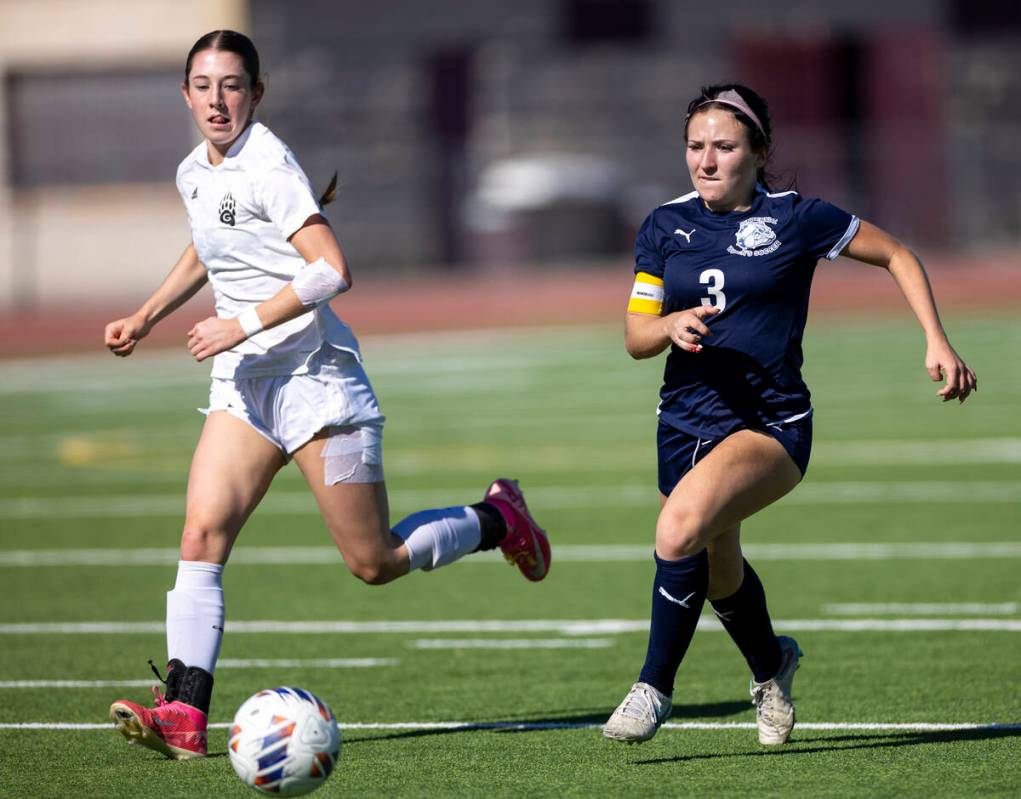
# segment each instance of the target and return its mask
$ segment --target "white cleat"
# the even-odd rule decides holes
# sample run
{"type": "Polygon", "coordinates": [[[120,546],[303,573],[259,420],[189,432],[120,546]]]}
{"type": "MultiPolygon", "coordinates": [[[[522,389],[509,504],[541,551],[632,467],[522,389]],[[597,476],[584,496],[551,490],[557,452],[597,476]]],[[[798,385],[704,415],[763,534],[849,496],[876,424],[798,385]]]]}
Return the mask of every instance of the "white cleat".
{"type": "Polygon", "coordinates": [[[632,687],[622,702],[613,713],[603,728],[603,736],[609,739],[630,743],[642,742],[652,738],[669,715],[672,708],[671,698],[663,694],[652,686],[638,681],[632,687]]]}
{"type": "Polygon", "coordinates": [[[794,639],[786,636],[778,636],[782,652],[781,668],[776,676],[762,683],[758,683],[752,680],[750,688],[753,703],[757,709],[757,724],[759,743],[765,745],[777,745],[786,743],[795,724],[795,712],[791,692],[793,679],[803,653],[794,639]]]}

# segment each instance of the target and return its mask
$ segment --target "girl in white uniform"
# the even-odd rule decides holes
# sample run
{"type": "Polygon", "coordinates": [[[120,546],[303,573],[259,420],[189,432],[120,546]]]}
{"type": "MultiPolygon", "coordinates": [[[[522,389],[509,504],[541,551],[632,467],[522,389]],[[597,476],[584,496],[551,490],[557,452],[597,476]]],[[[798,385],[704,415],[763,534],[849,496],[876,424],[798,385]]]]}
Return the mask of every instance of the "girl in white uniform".
{"type": "Polygon", "coordinates": [[[117,356],[128,356],[154,325],[179,307],[209,280],[213,285],[217,315],[196,324],[188,334],[188,349],[198,361],[213,357],[212,384],[206,421],[191,466],[177,580],[167,597],[168,687],[152,709],[123,699],[112,704],[110,716],[126,738],[180,759],[205,755],[207,715],[224,624],[222,571],[238,534],[280,468],[293,458],[310,486],[327,525],[350,571],[369,584],[384,584],[419,568],[430,570],[476,550],[499,547],[530,581],[545,578],[551,560],[548,539],[532,518],[515,480],[494,480],[479,504],[417,512],[391,529],[381,459],[383,417],[362,366],[357,340],[327,302],[351,287],[351,272],[304,174],[290,150],[252,115],[263,94],[257,51],[249,38],[232,31],[214,31],[197,40],[187,59],[182,93],[204,140],[178,167],[177,182],[192,229],[192,241],[160,287],[135,314],[106,325],[105,345],[117,356]]]}

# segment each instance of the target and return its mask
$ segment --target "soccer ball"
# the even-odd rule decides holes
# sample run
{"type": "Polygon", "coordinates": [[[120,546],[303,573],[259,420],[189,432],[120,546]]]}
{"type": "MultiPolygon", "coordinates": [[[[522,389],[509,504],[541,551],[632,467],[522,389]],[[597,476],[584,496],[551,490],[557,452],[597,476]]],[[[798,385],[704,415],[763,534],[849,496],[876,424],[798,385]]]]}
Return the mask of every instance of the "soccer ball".
{"type": "Polygon", "coordinates": [[[310,692],[295,687],[281,687],[258,692],[240,706],[229,729],[228,753],[233,768],[244,783],[265,794],[280,796],[298,796],[311,792],[323,784],[332,772],[339,756],[341,738],[334,714],[323,701],[310,692]]]}

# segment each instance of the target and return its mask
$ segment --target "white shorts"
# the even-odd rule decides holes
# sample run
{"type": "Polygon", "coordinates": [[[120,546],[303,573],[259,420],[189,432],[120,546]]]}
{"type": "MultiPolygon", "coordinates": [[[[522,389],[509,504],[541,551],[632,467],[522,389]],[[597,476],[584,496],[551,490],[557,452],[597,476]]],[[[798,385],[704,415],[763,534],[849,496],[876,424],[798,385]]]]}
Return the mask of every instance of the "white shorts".
{"type": "Polygon", "coordinates": [[[360,437],[364,444],[363,462],[377,464],[381,462],[382,427],[385,420],[363,367],[351,353],[326,346],[310,359],[308,374],[272,376],[238,379],[212,378],[208,408],[198,410],[206,414],[216,411],[225,411],[248,424],[282,451],[286,458],[320,432],[332,428],[343,428],[348,435],[355,428],[364,431],[360,437]]]}

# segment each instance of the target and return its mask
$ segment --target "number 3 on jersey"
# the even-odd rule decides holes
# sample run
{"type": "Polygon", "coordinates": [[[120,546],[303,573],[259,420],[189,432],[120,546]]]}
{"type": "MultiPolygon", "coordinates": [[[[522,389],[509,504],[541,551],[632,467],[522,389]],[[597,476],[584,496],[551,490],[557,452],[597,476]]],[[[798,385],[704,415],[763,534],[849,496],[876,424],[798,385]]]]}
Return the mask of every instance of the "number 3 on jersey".
{"type": "Polygon", "coordinates": [[[701,305],[716,307],[722,312],[726,304],[726,297],[723,291],[725,280],[724,272],[721,269],[706,269],[699,275],[699,282],[702,284],[707,284],[707,291],[710,296],[701,298],[701,305]]]}

